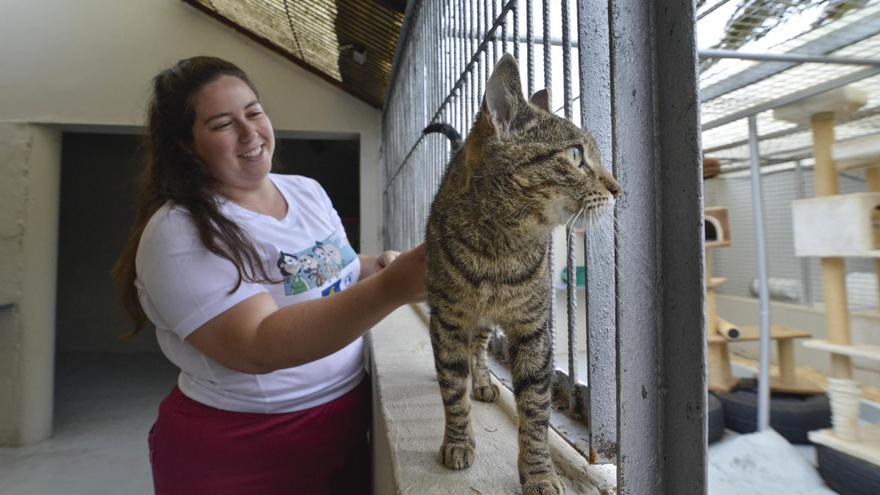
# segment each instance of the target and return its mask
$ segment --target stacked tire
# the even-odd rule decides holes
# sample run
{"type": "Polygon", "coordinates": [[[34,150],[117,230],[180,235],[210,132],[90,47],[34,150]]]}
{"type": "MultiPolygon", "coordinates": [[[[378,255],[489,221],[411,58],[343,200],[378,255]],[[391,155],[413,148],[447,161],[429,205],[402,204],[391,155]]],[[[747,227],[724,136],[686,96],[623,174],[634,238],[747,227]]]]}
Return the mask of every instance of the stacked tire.
{"type": "MultiPolygon", "coordinates": [[[[807,433],[814,430],[825,429],[831,427],[831,412],[829,400],[826,395],[801,395],[781,393],[771,393],[770,426],[790,442],[796,444],[810,444],[807,433]]],[[[727,393],[717,394],[723,405],[725,424],[727,428],[740,433],[749,433],[757,431],[757,384],[755,379],[742,379],[737,389],[727,393]]]]}

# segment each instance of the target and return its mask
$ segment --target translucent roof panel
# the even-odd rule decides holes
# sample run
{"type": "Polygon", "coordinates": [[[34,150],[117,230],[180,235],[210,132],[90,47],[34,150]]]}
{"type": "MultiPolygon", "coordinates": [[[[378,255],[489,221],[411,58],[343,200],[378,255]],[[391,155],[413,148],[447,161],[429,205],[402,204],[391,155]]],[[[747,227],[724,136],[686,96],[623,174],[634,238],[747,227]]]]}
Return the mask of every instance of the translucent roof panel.
{"type": "MultiPolygon", "coordinates": [[[[736,59],[703,59],[701,79],[701,116],[704,127],[702,145],[707,154],[721,159],[726,168],[748,159],[748,129],[744,115],[756,111],[762,158],[770,162],[809,156],[811,139],[808,127],[774,119],[771,109],[795,95],[814,91],[819,87],[827,88],[845,82],[866,92],[869,100],[857,113],[836,124],[836,139],[841,140],[877,132],[880,124],[880,65],[850,65],[822,63],[764,62],[736,59]],[[729,119],[743,116],[734,122],[729,119]]],[[[699,49],[722,48],[751,53],[815,55],[880,60],[880,0],[848,0],[839,2],[779,0],[708,0],[700,3],[698,14],[699,49]]]]}

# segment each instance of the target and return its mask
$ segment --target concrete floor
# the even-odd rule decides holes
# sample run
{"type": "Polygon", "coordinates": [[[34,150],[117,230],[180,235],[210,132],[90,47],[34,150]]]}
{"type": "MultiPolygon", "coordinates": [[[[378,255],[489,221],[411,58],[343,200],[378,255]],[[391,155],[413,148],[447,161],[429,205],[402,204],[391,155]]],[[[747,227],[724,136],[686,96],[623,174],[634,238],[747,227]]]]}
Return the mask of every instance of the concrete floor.
{"type": "Polygon", "coordinates": [[[148,455],[147,434],[156,416],[159,403],[176,383],[177,371],[161,354],[107,354],[74,353],[60,355],[56,363],[54,433],[51,438],[38,444],[20,448],[0,448],[0,495],[144,495],[153,493],[148,455]]]}

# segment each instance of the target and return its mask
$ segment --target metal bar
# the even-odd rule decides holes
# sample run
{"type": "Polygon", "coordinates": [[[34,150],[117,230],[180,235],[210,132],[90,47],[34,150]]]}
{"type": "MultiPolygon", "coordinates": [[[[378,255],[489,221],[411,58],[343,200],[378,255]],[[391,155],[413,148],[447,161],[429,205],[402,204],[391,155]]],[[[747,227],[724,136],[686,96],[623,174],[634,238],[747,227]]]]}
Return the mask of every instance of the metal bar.
{"type": "MultiPolygon", "coordinates": [[[[577,340],[577,280],[575,254],[575,229],[569,225],[566,229],[566,238],[567,256],[566,260],[567,280],[566,288],[567,304],[567,332],[568,344],[567,349],[568,371],[569,411],[576,411],[574,389],[575,391],[577,364],[575,352],[577,340]]],[[[551,284],[551,290],[555,298],[555,284],[551,284]]]]}
{"type": "Polygon", "coordinates": [[[533,15],[532,0],[526,0],[526,22],[527,32],[526,36],[527,40],[527,91],[528,95],[532,95],[534,92],[534,80],[535,78],[534,69],[535,61],[534,47],[535,41],[534,36],[533,15]]]}
{"type": "Polygon", "coordinates": [[[728,2],[730,0],[721,0],[714,5],[698,15],[697,19],[698,21],[709,15],[716,10],[728,2]]]}
{"type": "MultiPolygon", "coordinates": [[[[849,24],[846,29],[836,30],[805,43],[797,48],[799,54],[805,54],[826,55],[847,46],[876,35],[880,33],[880,13],[875,13],[857,20],[849,24]]],[[[723,80],[701,89],[701,102],[705,103],[723,95],[765,79],[797,65],[789,62],[768,62],[750,67],[732,77],[728,77],[723,80]]]]}
{"type": "Polygon", "coordinates": [[[616,255],[618,378],[618,490],[620,494],[706,494],[706,404],[703,271],[702,188],[694,2],[690,0],[653,0],[641,2],[609,2],[612,103],[613,156],[617,177],[624,192],[616,208],[616,255]]]}
{"type": "Polygon", "coordinates": [[[542,33],[543,43],[542,47],[543,59],[544,82],[544,86],[550,93],[552,85],[552,63],[550,39],[550,4],[551,0],[542,0],[542,33]]]}
{"type": "Polygon", "coordinates": [[[759,431],[765,431],[769,426],[769,404],[770,398],[769,385],[770,377],[769,373],[770,347],[770,318],[769,297],[767,283],[765,235],[761,181],[761,176],[759,166],[759,154],[756,116],[752,115],[748,118],[751,175],[751,183],[753,214],[756,243],[756,259],[759,283],[760,319],[760,367],[758,381],[758,412],[757,423],[759,431]]]}
{"type": "Polygon", "coordinates": [[[735,59],[750,60],[766,62],[793,62],[797,64],[804,63],[819,63],[853,65],[861,65],[880,66],[880,60],[874,59],[814,55],[795,53],[763,53],[743,52],[734,50],[714,49],[707,49],[699,51],[700,59],[735,59]]]}
{"type": "Polygon", "coordinates": [[[520,48],[519,35],[519,13],[518,0],[513,0],[513,6],[512,11],[513,25],[512,29],[514,41],[513,42],[513,55],[516,60],[521,64],[519,57],[520,48]]]}
{"type": "Polygon", "coordinates": [[[787,105],[806,98],[879,74],[880,74],[880,67],[876,68],[872,67],[830,80],[804,89],[739,111],[709,122],[702,126],[702,132],[740,120],[767,110],[787,105]]]}
{"type": "MultiPolygon", "coordinates": [[[[508,52],[507,28],[507,18],[505,15],[502,27],[502,48],[501,53],[503,54],[508,52]]],[[[496,56],[496,62],[500,57],[496,56]]],[[[495,6],[493,2],[493,13],[495,6]]],[[[514,11],[515,13],[515,6],[514,11]]]]}
{"type": "MultiPolygon", "coordinates": [[[[576,411],[575,385],[577,381],[577,362],[576,358],[577,338],[577,283],[575,253],[575,231],[572,225],[566,225],[566,268],[568,276],[567,285],[567,298],[568,376],[569,384],[568,388],[571,392],[569,399],[569,411],[576,411]]],[[[572,109],[570,101],[571,89],[571,49],[568,43],[570,35],[568,0],[561,0],[562,34],[564,42],[563,47],[563,72],[564,98],[568,103],[565,109],[565,119],[572,120],[572,109]]]]}
{"type": "Polygon", "coordinates": [[[562,16],[562,35],[563,43],[562,47],[563,61],[563,75],[564,81],[563,98],[564,114],[565,118],[571,120],[572,116],[571,63],[571,50],[569,12],[569,4],[568,0],[561,0],[562,16]]]}
{"type": "MultiPolygon", "coordinates": [[[[603,219],[592,224],[584,236],[586,277],[585,281],[586,341],[588,359],[587,372],[588,393],[589,449],[591,463],[615,463],[617,458],[617,378],[615,266],[614,233],[612,213],[608,212],[603,219]]],[[[609,49],[609,10],[607,4],[588,0],[577,0],[579,71],[579,90],[582,97],[580,108],[582,127],[594,138],[603,165],[614,173],[612,160],[610,58],[609,49]]]]}
{"type": "MultiPolygon", "coordinates": [[[[550,315],[548,326],[550,335],[550,353],[549,358],[551,362],[551,369],[555,369],[556,331],[555,319],[557,312],[556,295],[554,287],[555,271],[555,256],[556,246],[554,234],[551,231],[550,236],[548,250],[548,274],[550,285],[549,303],[550,315]]],[[[550,35],[550,0],[542,0],[542,35],[544,40],[543,51],[543,61],[544,81],[545,87],[548,92],[548,101],[551,97],[550,91],[552,80],[552,68],[550,52],[547,42],[550,35]]]]}

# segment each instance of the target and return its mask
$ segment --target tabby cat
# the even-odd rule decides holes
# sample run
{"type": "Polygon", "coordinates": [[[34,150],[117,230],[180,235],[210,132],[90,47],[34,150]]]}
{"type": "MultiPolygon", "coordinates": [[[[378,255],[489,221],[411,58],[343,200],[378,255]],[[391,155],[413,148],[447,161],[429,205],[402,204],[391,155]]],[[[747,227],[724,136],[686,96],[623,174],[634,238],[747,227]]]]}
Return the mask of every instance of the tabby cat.
{"type": "Polygon", "coordinates": [[[519,446],[518,469],[524,494],[563,494],[564,487],[553,471],[548,446],[551,366],[550,362],[548,248],[551,229],[584,213],[609,206],[621,190],[614,178],[601,166],[594,141],[581,128],[549,112],[547,91],[539,91],[527,102],[523,97],[516,60],[506,53],[497,64],[487,84],[482,107],[466,140],[453,156],[430,211],[426,232],[431,339],[445,413],[445,437],[439,454],[445,467],[464,470],[474,462],[475,443],[470,420],[470,397],[492,403],[500,392],[490,381],[486,363],[486,348],[493,323],[501,326],[507,335],[519,422],[519,446]]]}

